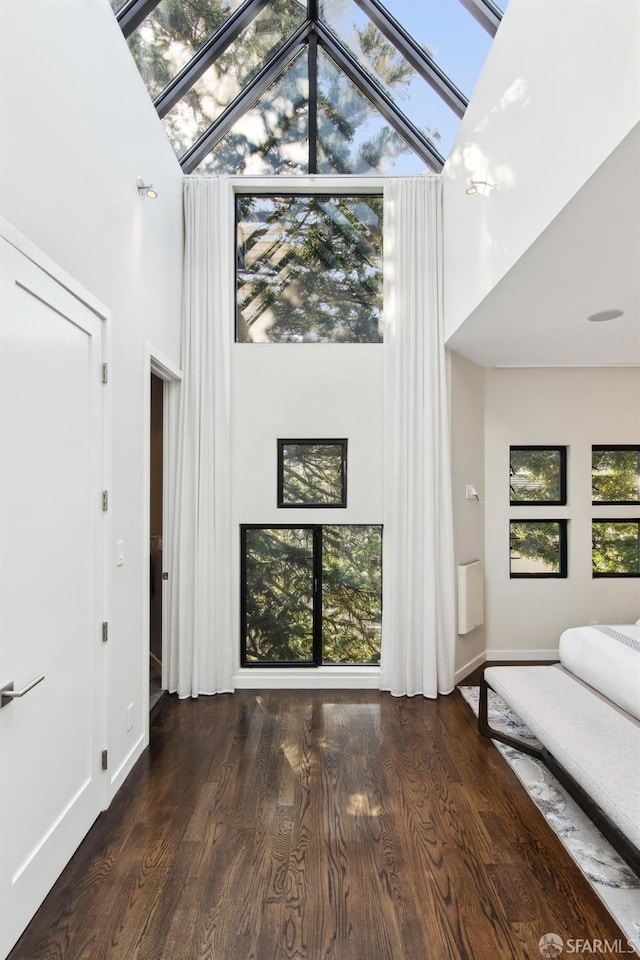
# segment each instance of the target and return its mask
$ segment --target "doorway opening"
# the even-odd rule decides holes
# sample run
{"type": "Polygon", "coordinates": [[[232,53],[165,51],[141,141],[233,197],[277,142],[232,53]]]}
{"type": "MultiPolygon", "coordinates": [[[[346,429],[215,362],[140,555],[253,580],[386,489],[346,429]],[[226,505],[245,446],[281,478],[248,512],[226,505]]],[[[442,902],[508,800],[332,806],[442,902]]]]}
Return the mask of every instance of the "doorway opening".
{"type": "Polygon", "coordinates": [[[162,694],[163,616],[163,518],[164,484],[163,464],[164,456],[163,444],[164,422],[164,381],[152,372],[150,379],[150,521],[149,560],[150,564],[149,591],[149,670],[150,691],[149,710],[153,709],[162,694]]]}

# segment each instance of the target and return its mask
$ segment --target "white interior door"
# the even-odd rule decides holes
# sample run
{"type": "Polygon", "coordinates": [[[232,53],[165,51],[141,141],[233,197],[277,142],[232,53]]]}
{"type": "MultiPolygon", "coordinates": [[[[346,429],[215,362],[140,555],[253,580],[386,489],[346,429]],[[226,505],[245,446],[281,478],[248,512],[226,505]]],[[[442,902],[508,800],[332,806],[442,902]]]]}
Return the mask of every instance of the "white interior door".
{"type": "Polygon", "coordinates": [[[95,819],[102,806],[101,761],[101,719],[102,509],[102,321],[94,312],[9,243],[0,238],[0,269],[3,305],[0,314],[0,689],[12,683],[17,693],[43,674],[45,678],[21,697],[6,701],[0,710],[0,957],[6,956],[95,819]]]}

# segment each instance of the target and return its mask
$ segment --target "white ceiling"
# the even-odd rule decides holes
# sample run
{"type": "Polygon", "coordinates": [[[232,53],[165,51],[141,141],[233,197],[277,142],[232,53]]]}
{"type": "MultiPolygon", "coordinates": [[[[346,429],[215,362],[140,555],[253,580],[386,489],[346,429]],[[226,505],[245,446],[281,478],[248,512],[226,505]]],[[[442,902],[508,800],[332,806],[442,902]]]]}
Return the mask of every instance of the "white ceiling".
{"type": "Polygon", "coordinates": [[[581,366],[640,365],[640,128],[638,124],[447,342],[450,348],[484,366],[581,366]],[[625,311],[623,316],[608,322],[587,322],[588,315],[614,307],[625,311]]]}

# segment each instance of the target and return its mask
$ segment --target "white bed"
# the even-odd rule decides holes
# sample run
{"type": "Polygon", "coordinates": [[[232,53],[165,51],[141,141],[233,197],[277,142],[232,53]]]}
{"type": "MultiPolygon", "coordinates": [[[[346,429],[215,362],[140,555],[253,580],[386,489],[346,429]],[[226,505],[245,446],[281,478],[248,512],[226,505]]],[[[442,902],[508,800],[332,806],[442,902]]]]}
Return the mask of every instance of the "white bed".
{"type": "Polygon", "coordinates": [[[562,666],[640,721],[640,624],[615,624],[574,627],[566,630],[560,636],[559,655],[562,666]]]}

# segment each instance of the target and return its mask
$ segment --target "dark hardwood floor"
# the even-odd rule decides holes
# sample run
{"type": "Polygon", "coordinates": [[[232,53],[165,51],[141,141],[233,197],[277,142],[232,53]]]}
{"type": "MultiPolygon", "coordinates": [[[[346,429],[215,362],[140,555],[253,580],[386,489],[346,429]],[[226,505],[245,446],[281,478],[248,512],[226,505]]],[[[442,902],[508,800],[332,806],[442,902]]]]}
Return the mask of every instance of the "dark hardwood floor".
{"type": "Polygon", "coordinates": [[[472,713],[458,692],[434,702],[422,698],[398,699],[371,691],[240,691],[235,694],[179,702],[172,697],[154,721],[152,744],[107,812],[101,816],[12,953],[9,960],[357,960],[539,960],[538,940],[549,931],[566,938],[613,939],[624,937],[492,744],[477,734],[472,713]]]}

